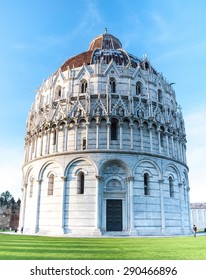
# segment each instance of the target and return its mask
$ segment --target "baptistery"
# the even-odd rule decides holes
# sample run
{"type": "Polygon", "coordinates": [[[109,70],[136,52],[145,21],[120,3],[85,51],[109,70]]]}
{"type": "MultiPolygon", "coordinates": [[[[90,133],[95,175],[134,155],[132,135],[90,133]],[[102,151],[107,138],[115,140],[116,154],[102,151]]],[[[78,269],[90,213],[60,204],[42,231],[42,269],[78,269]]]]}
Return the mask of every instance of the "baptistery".
{"type": "Polygon", "coordinates": [[[24,233],[32,234],[78,236],[122,236],[187,234],[191,232],[189,200],[188,166],[186,160],[186,136],[183,116],[180,107],[177,103],[173,83],[169,83],[151,64],[147,57],[140,58],[125,51],[119,39],[106,32],[92,39],[88,50],[68,59],[37,89],[35,99],[29,112],[26,127],[24,163],[23,167],[22,200],[20,219],[20,227],[24,229],[24,233]]]}

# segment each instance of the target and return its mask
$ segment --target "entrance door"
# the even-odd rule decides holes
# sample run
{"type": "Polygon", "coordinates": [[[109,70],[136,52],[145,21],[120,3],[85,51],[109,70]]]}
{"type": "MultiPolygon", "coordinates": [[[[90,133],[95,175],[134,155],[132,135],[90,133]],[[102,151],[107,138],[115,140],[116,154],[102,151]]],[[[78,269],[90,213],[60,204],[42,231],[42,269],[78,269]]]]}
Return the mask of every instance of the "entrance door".
{"type": "Polygon", "coordinates": [[[108,199],[106,202],[106,230],[109,231],[122,231],[122,200],[120,199],[113,200],[108,199]]]}

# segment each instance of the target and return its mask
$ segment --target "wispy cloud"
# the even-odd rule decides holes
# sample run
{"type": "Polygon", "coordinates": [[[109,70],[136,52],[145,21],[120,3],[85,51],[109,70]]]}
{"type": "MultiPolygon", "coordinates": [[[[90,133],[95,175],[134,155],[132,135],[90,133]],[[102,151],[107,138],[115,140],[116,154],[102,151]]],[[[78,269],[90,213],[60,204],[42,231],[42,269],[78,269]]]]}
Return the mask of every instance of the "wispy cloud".
{"type": "Polygon", "coordinates": [[[164,42],[170,41],[172,37],[171,35],[174,33],[172,25],[168,23],[166,19],[158,12],[155,10],[154,9],[151,13],[151,19],[153,27],[152,26],[152,31],[154,35],[151,37],[153,37],[153,41],[164,42]]]}
{"type": "Polygon", "coordinates": [[[36,37],[29,41],[13,42],[11,46],[14,49],[22,51],[36,51],[40,52],[45,51],[52,48],[61,46],[62,47],[69,46],[71,42],[73,42],[75,38],[81,36],[79,35],[83,33],[88,34],[93,33],[92,31],[98,24],[102,22],[102,18],[96,2],[97,1],[87,0],[82,1],[82,6],[85,6],[84,14],[78,15],[77,17],[76,24],[68,26],[68,33],[51,33],[46,35],[41,33],[41,36],[36,37]]]}

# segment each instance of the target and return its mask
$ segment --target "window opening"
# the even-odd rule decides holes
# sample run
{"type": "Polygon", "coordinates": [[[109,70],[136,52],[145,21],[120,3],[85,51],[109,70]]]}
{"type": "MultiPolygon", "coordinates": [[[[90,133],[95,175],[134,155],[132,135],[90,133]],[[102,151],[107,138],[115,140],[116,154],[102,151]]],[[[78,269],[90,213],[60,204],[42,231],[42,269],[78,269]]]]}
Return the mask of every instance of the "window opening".
{"type": "Polygon", "coordinates": [[[116,121],[112,121],[111,126],[111,140],[117,140],[117,122],[116,121]]]}
{"type": "Polygon", "coordinates": [[[149,195],[149,177],[148,173],[145,173],[144,176],[144,195],[149,195]]]}
{"type": "Polygon", "coordinates": [[[85,180],[85,176],[83,172],[81,172],[78,174],[77,183],[77,194],[84,194],[84,188],[85,180]]]}
{"type": "Polygon", "coordinates": [[[158,102],[162,102],[162,92],[159,88],[158,93],[158,102]]]}
{"type": "Polygon", "coordinates": [[[82,143],[82,149],[85,150],[86,148],[86,138],[84,136],[82,143]]]}
{"type": "Polygon", "coordinates": [[[173,181],[172,177],[169,177],[169,191],[170,197],[174,197],[174,190],[173,181]]]}
{"type": "Polygon", "coordinates": [[[87,82],[86,81],[82,81],[81,86],[81,93],[86,93],[87,89],[87,82]]]}
{"type": "Polygon", "coordinates": [[[111,92],[114,93],[116,93],[116,83],[114,78],[111,78],[110,81],[111,92]]]}
{"type": "Polygon", "coordinates": [[[142,84],[139,82],[137,82],[136,85],[136,95],[140,95],[142,92],[142,84]]]}

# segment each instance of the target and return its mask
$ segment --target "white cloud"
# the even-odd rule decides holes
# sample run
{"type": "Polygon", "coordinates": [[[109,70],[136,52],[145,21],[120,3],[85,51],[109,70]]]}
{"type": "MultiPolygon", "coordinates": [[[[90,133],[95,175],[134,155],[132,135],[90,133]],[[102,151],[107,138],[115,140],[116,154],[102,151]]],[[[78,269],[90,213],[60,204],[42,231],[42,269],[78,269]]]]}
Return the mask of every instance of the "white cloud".
{"type": "Polygon", "coordinates": [[[204,175],[206,172],[206,126],[205,122],[206,118],[206,113],[205,106],[201,106],[200,108],[195,108],[194,111],[186,115],[185,118],[187,137],[188,142],[187,145],[187,154],[188,164],[190,171],[189,170],[190,188],[190,196],[191,202],[206,202],[206,188],[204,175]]]}

